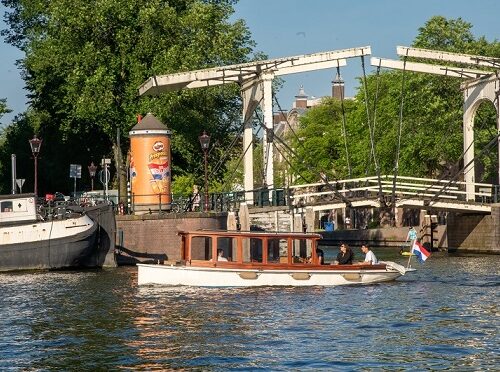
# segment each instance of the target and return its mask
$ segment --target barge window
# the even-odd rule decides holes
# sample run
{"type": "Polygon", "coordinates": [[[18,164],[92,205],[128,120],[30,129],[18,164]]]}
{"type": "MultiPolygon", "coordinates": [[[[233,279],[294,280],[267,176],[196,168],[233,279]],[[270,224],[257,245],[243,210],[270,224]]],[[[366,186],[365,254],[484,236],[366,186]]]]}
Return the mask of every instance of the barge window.
{"type": "Polygon", "coordinates": [[[196,260],[207,260],[211,259],[212,251],[212,241],[211,237],[203,236],[193,236],[191,240],[191,259],[196,260]]]}
{"type": "Polygon", "coordinates": [[[230,261],[238,261],[238,257],[236,257],[237,247],[236,239],[231,237],[221,237],[217,238],[217,251],[221,249],[223,250],[224,254],[223,256],[227,258],[229,262],[230,261]]]}
{"type": "Polygon", "coordinates": [[[13,202],[11,201],[3,201],[5,202],[1,202],[1,207],[0,207],[1,212],[12,212],[13,210],[13,202]]]}
{"type": "Polygon", "coordinates": [[[2,201],[1,211],[4,212],[11,212],[13,211],[12,206],[12,202],[10,201],[4,201],[3,203],[2,201]]]}

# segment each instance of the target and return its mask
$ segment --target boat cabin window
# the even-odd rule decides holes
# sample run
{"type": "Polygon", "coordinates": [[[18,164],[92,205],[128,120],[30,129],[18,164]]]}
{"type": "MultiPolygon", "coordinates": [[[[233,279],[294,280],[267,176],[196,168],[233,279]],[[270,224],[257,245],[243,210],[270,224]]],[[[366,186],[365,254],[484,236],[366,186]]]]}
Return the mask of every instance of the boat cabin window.
{"type": "Polygon", "coordinates": [[[212,247],[212,241],[211,237],[199,236],[193,236],[191,240],[191,259],[196,260],[207,260],[211,259],[212,247]]]}
{"type": "Polygon", "coordinates": [[[287,263],[288,259],[288,255],[287,250],[288,243],[287,239],[268,239],[267,256],[267,263],[287,263]]]}
{"type": "Polygon", "coordinates": [[[261,238],[250,238],[242,237],[242,252],[243,256],[241,261],[245,263],[258,262],[263,262],[263,242],[261,238]]]}
{"type": "Polygon", "coordinates": [[[0,203],[0,211],[3,212],[12,212],[13,210],[13,202],[11,201],[4,201],[0,203]]]}
{"type": "Polygon", "coordinates": [[[306,259],[311,256],[311,242],[305,239],[293,239],[292,242],[292,255],[294,259],[294,263],[296,261],[301,261],[306,259]]]}
{"type": "Polygon", "coordinates": [[[227,237],[218,237],[217,240],[217,251],[222,250],[223,252],[223,257],[224,257],[229,261],[238,261],[239,257],[236,257],[237,249],[237,243],[235,238],[227,237]]]}
{"type": "Polygon", "coordinates": [[[311,255],[311,241],[304,239],[290,239],[290,240],[282,238],[283,239],[270,239],[268,245],[268,262],[278,262],[284,264],[292,263],[299,263],[308,262],[308,259],[311,255]]]}

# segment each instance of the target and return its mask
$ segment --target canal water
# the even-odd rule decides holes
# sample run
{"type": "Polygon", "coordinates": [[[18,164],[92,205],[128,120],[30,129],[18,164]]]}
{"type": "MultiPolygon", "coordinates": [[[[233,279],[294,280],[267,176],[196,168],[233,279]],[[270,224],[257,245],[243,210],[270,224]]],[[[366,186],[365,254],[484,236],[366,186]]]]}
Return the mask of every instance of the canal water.
{"type": "MultiPolygon", "coordinates": [[[[461,256],[436,253],[424,264],[412,263],[419,270],[392,283],[364,286],[343,287],[232,289],[138,287],[136,269],[132,267],[91,271],[36,272],[0,274],[0,370],[163,370],[167,369],[212,370],[494,370],[500,370],[499,341],[499,278],[500,256],[474,255],[461,256]]],[[[406,262],[405,258],[392,249],[375,249],[379,258],[406,262]]],[[[325,256],[333,257],[336,252],[328,251],[325,256]]]]}

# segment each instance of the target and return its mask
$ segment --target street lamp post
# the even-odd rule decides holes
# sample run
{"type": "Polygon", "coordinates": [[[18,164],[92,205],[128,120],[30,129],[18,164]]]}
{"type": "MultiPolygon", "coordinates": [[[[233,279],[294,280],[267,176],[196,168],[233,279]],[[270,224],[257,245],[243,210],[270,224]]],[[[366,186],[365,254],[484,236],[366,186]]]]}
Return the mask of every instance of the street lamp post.
{"type": "Polygon", "coordinates": [[[199,136],[200,145],[204,153],[204,157],[205,179],[205,212],[208,212],[209,208],[208,199],[209,195],[208,190],[208,152],[210,140],[210,136],[206,134],[205,130],[201,136],[199,136]]]}
{"type": "Polygon", "coordinates": [[[97,166],[92,162],[91,161],[91,165],[88,166],[89,173],[91,180],[91,191],[94,191],[94,178],[96,174],[97,166]]]}
{"type": "Polygon", "coordinates": [[[39,155],[42,142],[42,139],[37,138],[36,133],[33,138],[33,139],[29,140],[30,145],[31,149],[34,159],[34,192],[35,196],[38,196],[37,177],[37,168],[38,166],[37,161],[38,155],[39,155]]]}

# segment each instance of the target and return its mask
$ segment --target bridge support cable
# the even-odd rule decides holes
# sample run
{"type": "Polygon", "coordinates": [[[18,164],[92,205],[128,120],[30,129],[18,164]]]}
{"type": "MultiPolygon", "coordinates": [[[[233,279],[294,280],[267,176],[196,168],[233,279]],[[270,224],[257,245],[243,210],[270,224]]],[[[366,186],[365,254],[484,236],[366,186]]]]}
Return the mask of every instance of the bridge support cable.
{"type": "Polygon", "coordinates": [[[224,156],[222,156],[214,167],[210,175],[211,176],[221,167],[230,155],[232,150],[236,144],[243,132],[245,127],[244,123],[242,123],[237,134],[234,137],[232,141],[226,151],[224,151],[224,156]]]}
{"type": "MultiPolygon", "coordinates": [[[[278,136],[273,132],[272,134],[273,138],[272,144],[273,144],[275,148],[277,148],[276,141],[273,141],[276,139],[283,147],[283,149],[287,151],[290,155],[294,157],[298,157],[298,156],[292,148],[286,144],[286,143],[283,139],[278,136]]],[[[260,116],[256,115],[259,123],[259,130],[262,129],[267,130],[267,129],[264,124],[262,119],[260,116]]],[[[304,181],[309,182],[311,181],[309,181],[294,168],[292,168],[304,181]]],[[[287,162],[289,164],[291,163],[284,157],[282,152],[280,152],[280,153],[287,162]]],[[[303,146],[303,142],[299,142],[300,145],[303,146]]]]}
{"type": "MultiPolygon", "coordinates": [[[[299,145],[303,147],[304,146],[303,141],[299,138],[297,134],[289,123],[288,118],[284,118],[287,120],[285,120],[288,126],[293,134],[299,145]]],[[[286,145],[282,139],[275,135],[275,139],[276,137],[281,143],[292,151],[291,155],[297,157],[297,154],[290,148],[286,145]]],[[[331,184],[329,186],[329,181],[323,176],[324,172],[320,172],[320,176],[323,182],[331,188],[334,189],[331,184]]],[[[278,100],[276,96],[274,96],[276,104],[280,112],[284,112],[283,111],[278,100]]],[[[303,176],[299,174],[299,176],[307,182],[308,182],[303,176]]],[[[343,112],[343,116],[345,119],[345,115],[343,112]]],[[[339,68],[338,64],[337,66],[337,70],[339,68]]],[[[349,165],[349,170],[351,170],[350,167],[349,165]]],[[[346,147],[346,151],[347,153],[347,149],[346,147]]]]}
{"type": "MultiPolygon", "coordinates": [[[[224,152],[224,156],[223,156],[219,159],[217,163],[212,169],[209,175],[209,178],[213,177],[214,174],[220,169],[231,154],[231,151],[236,144],[239,138],[240,138],[244,131],[246,122],[244,120],[241,124],[238,132],[234,137],[228,149],[224,152]]],[[[241,156],[243,158],[247,151],[246,149],[241,156]]],[[[252,145],[251,141],[247,147],[247,149],[252,145]]],[[[197,169],[198,172],[201,168],[201,164],[197,169]]],[[[211,152],[213,148],[215,148],[213,145],[210,150],[211,152]]],[[[260,127],[258,129],[260,132],[260,127]]],[[[241,158],[239,161],[241,162],[241,158]]],[[[232,178],[233,174],[230,178],[232,178]]],[[[260,100],[259,103],[257,104],[260,104],[260,100]]],[[[255,107],[254,112],[256,109],[255,107]]]]}
{"type": "Polygon", "coordinates": [[[399,120],[397,142],[396,153],[394,171],[393,183],[391,199],[391,204],[395,209],[395,196],[397,176],[398,176],[400,151],[402,131],[403,117],[404,102],[405,94],[405,88],[406,68],[407,56],[404,56],[403,59],[402,84],[401,82],[401,96],[399,114],[399,120]]]}
{"type": "MultiPolygon", "coordinates": [[[[300,139],[291,125],[288,119],[288,117],[285,117],[285,121],[286,121],[288,127],[293,134],[295,138],[300,145],[302,145],[302,140],[300,139]]],[[[275,94],[274,96],[275,102],[278,108],[278,109],[281,113],[284,112],[281,107],[277,98],[275,94]]]]}
{"type": "MultiPolygon", "coordinates": [[[[424,189],[416,193],[410,197],[403,198],[399,199],[399,203],[412,199],[421,195],[425,195],[430,191],[434,192],[434,194],[429,201],[429,203],[435,202],[446,190],[456,182],[458,177],[463,173],[471,163],[475,161],[475,158],[471,159],[468,163],[459,168],[458,167],[463,158],[464,158],[465,154],[474,143],[474,141],[472,141],[468,148],[464,150],[459,159],[454,164],[457,169],[451,176],[447,183],[443,185],[442,183],[449,174],[442,176],[437,180],[436,180],[424,189]],[[437,191],[435,192],[431,190],[442,185],[442,187],[437,191]]],[[[485,153],[491,150],[491,149],[497,142],[500,137],[500,133],[495,135],[492,139],[483,149],[477,156],[481,156],[485,153]]]]}
{"type": "MultiPolygon", "coordinates": [[[[227,185],[229,181],[232,181],[237,170],[249,149],[253,147],[252,146],[253,142],[250,142],[245,149],[238,159],[237,163],[234,167],[232,171],[231,171],[227,181],[224,183],[221,189],[224,190],[227,185]]],[[[256,136],[260,132],[261,128],[260,126],[257,131],[256,136]]],[[[247,191],[249,190],[244,190],[247,191]]]]}
{"type": "MultiPolygon", "coordinates": [[[[263,185],[268,186],[266,177],[268,169],[268,165],[269,163],[274,161],[274,159],[269,157],[274,153],[270,150],[272,150],[272,146],[274,139],[274,129],[269,129],[271,128],[266,127],[266,133],[265,140],[266,138],[265,145],[263,142],[263,146],[266,146],[265,157],[268,160],[264,162],[263,177],[263,185]]],[[[273,181],[273,186],[274,184],[274,179],[273,181]]]]}
{"type": "Polygon", "coordinates": [[[277,151],[285,161],[292,170],[301,178],[307,183],[309,183],[312,181],[307,179],[300,173],[300,171],[296,169],[285,155],[279,148],[276,143],[273,143],[274,146],[277,151]]]}
{"type": "MultiPolygon", "coordinates": [[[[334,194],[348,206],[351,206],[351,203],[348,198],[346,198],[343,194],[339,193],[333,185],[329,182],[324,174],[324,172],[320,172],[320,176],[323,182],[332,190],[334,194]]],[[[285,142],[285,141],[278,136],[275,135],[274,137],[290,154],[296,158],[299,158],[298,154],[291,148],[285,142]]],[[[259,122],[260,126],[265,128],[265,126],[263,122],[262,122],[259,117],[259,122]]],[[[311,168],[314,169],[313,165],[306,162],[306,165],[311,168]]],[[[305,177],[300,177],[303,178],[305,181],[305,177]]],[[[307,179],[306,182],[308,182],[307,179]]]]}
{"type": "MultiPolygon", "coordinates": [[[[286,116],[285,120],[287,124],[297,141],[300,146],[304,146],[303,142],[298,136],[289,122],[286,116]]],[[[295,157],[298,157],[296,153],[278,136],[275,135],[275,139],[276,137],[284,147],[285,149],[289,149],[291,152],[290,154],[295,157]]],[[[336,188],[331,185],[326,177],[324,172],[320,172],[320,177],[324,183],[328,186],[333,190],[336,191],[336,188]]],[[[342,101],[343,125],[345,129],[345,112],[343,102],[344,97],[342,93],[342,101]]],[[[276,96],[274,96],[276,104],[280,112],[283,112],[279,102],[276,96]]],[[[338,193],[340,195],[337,195],[349,205],[350,203],[342,194],[338,193]]],[[[300,173],[297,173],[305,182],[310,182],[303,177],[300,173]]],[[[351,176],[351,166],[348,160],[349,174],[351,176]]],[[[337,70],[340,77],[340,75],[339,64],[337,64],[337,70]]],[[[346,144],[346,153],[348,157],[347,146],[347,142],[346,144]]],[[[291,165],[289,161],[287,159],[287,164],[291,165]]],[[[292,167],[295,172],[298,171],[292,167]]],[[[344,128],[344,134],[346,131],[344,128]]],[[[346,135],[345,138],[346,141],[346,135]]]]}
{"type": "MultiPolygon", "coordinates": [[[[370,138],[375,138],[375,133],[377,118],[377,111],[379,94],[380,80],[380,75],[381,65],[377,66],[376,81],[376,89],[372,112],[372,126],[371,131],[370,138]]],[[[372,160],[372,156],[371,152],[368,156],[366,169],[365,170],[365,174],[368,175],[369,171],[370,164],[372,160]]],[[[378,162],[374,162],[376,174],[380,174],[380,167],[378,166],[378,162]]]]}
{"type": "Polygon", "coordinates": [[[378,185],[379,191],[378,190],[379,195],[378,195],[381,205],[385,205],[384,195],[383,194],[380,170],[376,155],[374,139],[374,130],[372,129],[372,125],[370,119],[369,105],[368,98],[368,89],[364,56],[361,56],[361,60],[363,75],[363,80],[365,101],[365,105],[367,117],[367,122],[369,130],[371,150],[372,157],[374,162],[377,174],[378,185]]]}
{"type": "MultiPolygon", "coordinates": [[[[233,139],[228,148],[224,153],[224,156],[221,157],[216,164],[212,169],[208,177],[212,178],[214,174],[218,171],[230,155],[233,148],[242,134],[245,127],[245,125],[242,121],[238,133],[236,133],[233,139]]],[[[202,189],[198,189],[198,192],[190,198],[189,202],[184,206],[184,211],[186,211],[192,207],[193,200],[199,195],[202,189]]],[[[193,173],[198,174],[203,166],[200,163],[193,173]]],[[[216,147],[215,145],[210,147],[209,154],[209,158],[211,151],[216,147]]]]}
{"type": "MultiPolygon", "coordinates": [[[[269,149],[270,143],[271,145],[274,140],[273,130],[263,124],[258,126],[258,130],[259,132],[263,129],[264,134],[262,138],[262,146],[264,162],[263,161],[264,166],[259,170],[261,171],[259,175],[263,186],[269,186],[267,182],[267,173],[269,161],[270,162],[274,161],[274,159],[269,159],[270,155],[269,156],[270,151],[269,149]]],[[[255,109],[255,115],[260,123],[264,123],[264,120],[259,116],[257,111],[255,109]]]]}
{"type": "Polygon", "coordinates": [[[437,186],[441,186],[443,181],[445,181],[447,177],[451,176],[451,178],[447,184],[440,190],[434,195],[438,197],[449,187],[455,183],[456,179],[465,168],[459,168],[460,163],[471,146],[474,144],[474,140],[469,146],[461,155],[457,161],[455,162],[454,166],[457,170],[454,175],[447,174],[449,173],[443,175],[421,191],[417,192],[411,197],[403,198],[399,199],[399,203],[406,200],[410,200],[413,197],[417,197],[421,194],[424,195],[437,186]]]}
{"type": "MultiPolygon", "coordinates": [[[[352,178],[352,170],[350,162],[348,148],[347,139],[346,118],[344,100],[344,91],[342,88],[340,91],[341,99],[342,121],[342,128],[344,140],[345,149],[346,153],[346,160],[348,168],[348,172],[349,178],[352,178]]],[[[337,69],[337,73],[340,78],[340,72],[340,67],[338,64],[337,69]]]]}
{"type": "Polygon", "coordinates": [[[485,153],[489,152],[494,145],[497,145],[500,137],[500,133],[497,133],[492,139],[483,149],[466,164],[462,168],[458,170],[448,183],[444,185],[441,189],[437,191],[433,197],[431,198],[431,202],[437,200],[443,191],[447,189],[452,183],[456,181],[462,171],[464,171],[470,167],[470,165],[474,163],[475,159],[480,157],[484,155],[485,153]]]}

